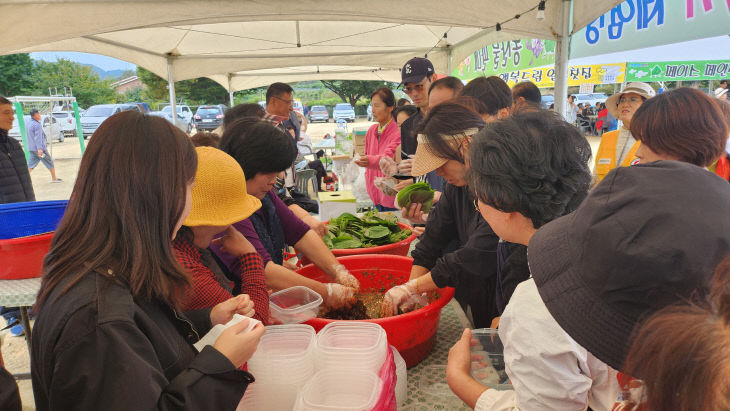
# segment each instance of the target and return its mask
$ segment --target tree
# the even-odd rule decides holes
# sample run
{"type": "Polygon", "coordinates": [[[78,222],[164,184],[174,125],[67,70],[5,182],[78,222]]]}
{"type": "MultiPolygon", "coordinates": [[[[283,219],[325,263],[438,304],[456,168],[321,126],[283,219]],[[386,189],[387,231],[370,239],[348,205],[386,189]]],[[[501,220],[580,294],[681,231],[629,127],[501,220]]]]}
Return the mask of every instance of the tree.
{"type": "Polygon", "coordinates": [[[167,81],[148,70],[138,65],[137,70],[137,74],[142,82],[147,86],[147,89],[142,92],[142,96],[144,100],[153,101],[163,101],[168,99],[167,81]]]}
{"type": "Polygon", "coordinates": [[[33,94],[40,95],[48,95],[49,87],[53,89],[67,87],[71,88],[80,106],[86,107],[97,104],[112,103],[115,99],[115,93],[111,86],[111,80],[101,80],[98,74],[92,71],[91,67],[82,65],[66,59],[60,59],[56,62],[37,61],[33,74],[33,94]]]}
{"type": "Polygon", "coordinates": [[[2,75],[0,75],[0,95],[8,97],[13,96],[31,94],[33,89],[33,81],[31,77],[33,69],[33,62],[28,53],[16,54],[0,56],[0,67],[2,67],[2,75]]]}
{"type": "Polygon", "coordinates": [[[349,80],[321,80],[322,85],[336,94],[341,98],[343,102],[347,102],[354,107],[359,99],[363,97],[368,97],[378,88],[384,86],[384,81],[371,81],[349,80]]]}

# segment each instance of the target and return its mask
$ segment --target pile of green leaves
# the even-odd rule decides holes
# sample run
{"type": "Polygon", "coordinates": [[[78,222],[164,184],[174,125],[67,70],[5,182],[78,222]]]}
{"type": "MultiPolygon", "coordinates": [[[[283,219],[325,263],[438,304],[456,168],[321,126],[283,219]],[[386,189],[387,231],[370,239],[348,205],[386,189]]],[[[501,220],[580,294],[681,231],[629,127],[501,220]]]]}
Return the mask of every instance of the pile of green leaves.
{"type": "Polygon", "coordinates": [[[347,249],[372,247],[395,243],[403,240],[407,238],[411,235],[411,230],[402,230],[398,224],[396,216],[388,217],[379,217],[376,211],[366,212],[361,219],[350,213],[344,213],[339,216],[329,220],[328,232],[323,239],[326,245],[331,249],[347,249]]]}
{"type": "Polygon", "coordinates": [[[434,190],[432,190],[429,184],[424,182],[418,182],[420,183],[415,183],[408,186],[399,191],[396,200],[401,208],[405,208],[410,207],[411,204],[416,203],[422,203],[422,212],[428,213],[433,204],[434,194],[434,190]]]}

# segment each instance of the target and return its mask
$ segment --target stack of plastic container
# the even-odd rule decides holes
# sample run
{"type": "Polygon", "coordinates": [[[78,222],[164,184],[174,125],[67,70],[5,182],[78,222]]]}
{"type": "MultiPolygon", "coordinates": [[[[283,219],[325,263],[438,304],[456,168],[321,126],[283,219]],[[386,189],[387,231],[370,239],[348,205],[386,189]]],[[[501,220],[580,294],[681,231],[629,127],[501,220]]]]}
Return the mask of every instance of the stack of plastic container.
{"type": "Polygon", "coordinates": [[[259,411],[282,410],[293,410],[296,401],[298,390],[296,386],[289,384],[271,384],[254,382],[247,387],[245,394],[238,406],[236,411],[259,411]]]}
{"type": "Polygon", "coordinates": [[[487,387],[499,390],[509,390],[513,389],[506,372],[503,352],[504,348],[499,336],[498,330],[494,329],[474,329],[472,332],[472,339],[478,342],[471,346],[471,353],[472,357],[471,370],[472,376],[479,382],[487,387]]]}
{"type": "MultiPolygon", "coordinates": [[[[257,350],[248,362],[248,369],[255,378],[254,390],[250,393],[251,401],[262,406],[253,407],[248,409],[283,409],[280,407],[268,408],[262,405],[275,401],[277,404],[286,398],[290,398],[290,410],[298,392],[298,388],[311,379],[314,374],[314,353],[316,344],[314,328],[305,324],[291,324],[287,325],[268,326],[264,335],[260,340],[257,350]]],[[[248,389],[244,401],[249,396],[248,389]]]]}
{"type": "Polygon", "coordinates": [[[332,322],[320,330],[317,337],[317,347],[315,357],[318,370],[326,370],[339,369],[353,371],[357,370],[378,372],[386,357],[388,348],[387,335],[379,324],[364,322],[332,322]]]}
{"type": "Polygon", "coordinates": [[[300,411],[323,410],[365,410],[373,408],[376,404],[383,388],[383,382],[377,374],[387,357],[389,347],[386,333],[380,325],[366,322],[333,322],[324,327],[317,336],[315,358],[317,371],[313,378],[300,390],[295,409],[300,411]]]}
{"type": "Polygon", "coordinates": [[[399,406],[403,406],[407,398],[407,369],[405,361],[392,344],[390,347],[393,353],[396,370],[396,375],[397,377],[395,390],[396,400],[399,406]]]}

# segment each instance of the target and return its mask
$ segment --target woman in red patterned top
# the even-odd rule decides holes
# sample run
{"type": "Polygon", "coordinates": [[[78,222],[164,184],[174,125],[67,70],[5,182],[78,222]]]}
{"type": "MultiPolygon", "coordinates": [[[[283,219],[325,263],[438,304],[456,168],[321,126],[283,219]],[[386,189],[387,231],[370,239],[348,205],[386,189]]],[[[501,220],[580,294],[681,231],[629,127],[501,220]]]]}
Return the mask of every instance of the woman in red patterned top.
{"type": "Polygon", "coordinates": [[[230,298],[234,295],[243,294],[242,303],[251,306],[248,315],[261,321],[265,324],[269,324],[269,300],[265,281],[263,261],[251,243],[230,224],[247,218],[261,206],[260,200],[246,193],[246,180],[240,165],[226,153],[211,147],[197,147],[196,151],[198,156],[198,167],[192,192],[192,209],[172,244],[178,261],[192,273],[193,285],[188,294],[185,310],[211,307],[230,298]],[[236,262],[230,268],[220,262],[209,248],[212,242],[222,246],[222,250],[236,258],[236,262]]]}

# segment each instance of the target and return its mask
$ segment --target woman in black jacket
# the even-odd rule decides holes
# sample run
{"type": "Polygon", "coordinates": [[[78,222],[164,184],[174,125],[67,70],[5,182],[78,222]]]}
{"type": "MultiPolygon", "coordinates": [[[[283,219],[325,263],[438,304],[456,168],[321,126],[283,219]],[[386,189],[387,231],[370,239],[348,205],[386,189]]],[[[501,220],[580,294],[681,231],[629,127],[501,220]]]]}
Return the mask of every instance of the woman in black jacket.
{"type": "Polygon", "coordinates": [[[35,403],[38,410],[147,409],[235,409],[253,376],[239,369],[254,352],[264,328],[259,324],[247,333],[248,319],[228,328],[213,344],[199,352],[192,346],[212,325],[227,323],[235,313],[245,313],[249,301],[240,295],[210,309],[184,313],[179,310],[191,279],[176,261],[170,244],[191,208],[191,188],[197,166],[196,154],[187,136],[164,120],[128,111],[111,116],[97,130],[82,160],[75,187],[44,264],[44,275],[36,306],[37,314],[32,343],[32,374],[35,403]]]}
{"type": "Polygon", "coordinates": [[[424,234],[412,253],[414,260],[409,283],[392,288],[386,293],[383,306],[383,315],[396,315],[399,307],[405,311],[413,308],[421,293],[445,286],[456,287],[456,297],[466,312],[470,312],[475,328],[489,327],[492,319],[498,315],[495,302],[496,288],[496,247],[499,239],[474,206],[475,199],[464,178],[466,172],[465,157],[470,137],[487,124],[465,101],[444,102],[433,108],[423,122],[412,173],[418,175],[434,170],[447,181],[438,203],[429,213],[424,234]],[[447,248],[453,240],[457,245],[456,251],[447,252],[447,248]]]}

